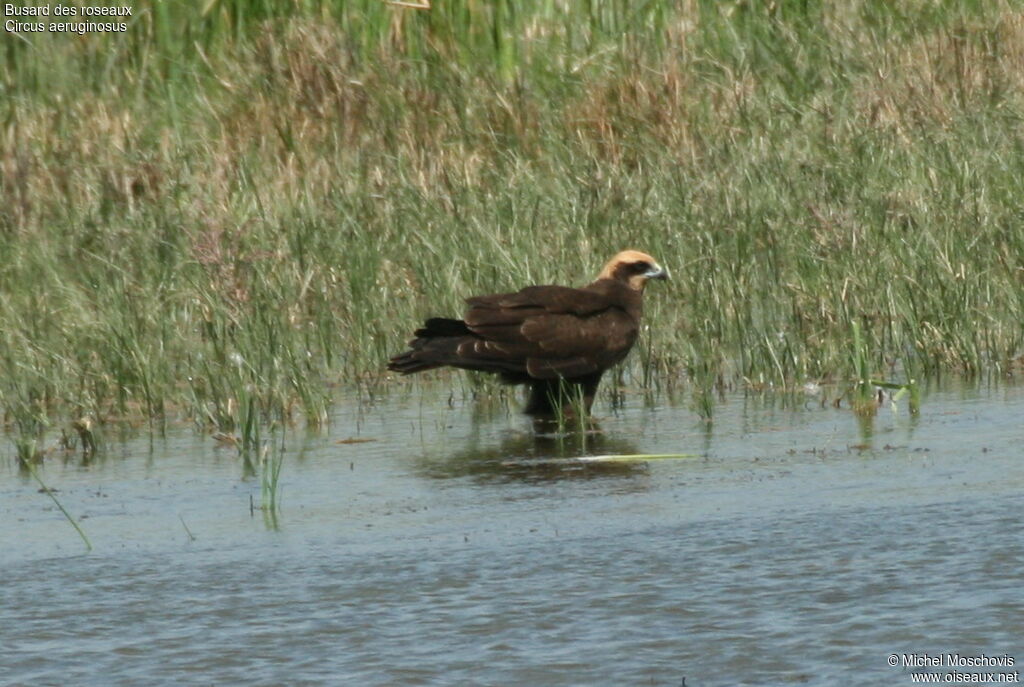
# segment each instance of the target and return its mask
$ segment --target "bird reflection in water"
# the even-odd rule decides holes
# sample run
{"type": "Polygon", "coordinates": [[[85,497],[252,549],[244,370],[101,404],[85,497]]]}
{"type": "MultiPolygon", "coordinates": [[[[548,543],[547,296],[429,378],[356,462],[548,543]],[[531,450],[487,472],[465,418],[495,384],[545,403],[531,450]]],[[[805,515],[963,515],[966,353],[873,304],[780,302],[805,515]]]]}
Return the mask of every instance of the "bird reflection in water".
{"type": "Polygon", "coordinates": [[[440,479],[471,477],[483,481],[520,481],[535,482],[568,479],[587,479],[614,476],[644,475],[648,472],[647,464],[640,462],[587,462],[580,457],[606,455],[632,455],[637,453],[635,445],[623,439],[604,434],[592,419],[585,432],[550,431],[534,432],[511,430],[497,438],[491,433],[476,433],[468,438],[465,446],[455,451],[430,450],[420,459],[420,468],[425,476],[440,479]]]}

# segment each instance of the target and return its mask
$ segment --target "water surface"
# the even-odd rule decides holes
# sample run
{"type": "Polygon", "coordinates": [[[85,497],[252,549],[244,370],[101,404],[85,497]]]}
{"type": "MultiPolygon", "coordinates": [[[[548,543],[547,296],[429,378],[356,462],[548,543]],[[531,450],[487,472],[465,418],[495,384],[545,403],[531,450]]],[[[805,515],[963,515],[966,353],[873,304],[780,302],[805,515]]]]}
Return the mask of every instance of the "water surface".
{"type": "Polygon", "coordinates": [[[536,438],[522,417],[449,398],[447,386],[426,388],[370,407],[341,400],[328,435],[286,435],[277,523],[260,510],[260,479],[247,474],[236,452],[182,427],[161,439],[108,440],[106,454],[84,463],[79,456],[49,455],[39,472],[93,541],[92,554],[33,480],[18,471],[9,445],[0,468],[0,546],[4,584],[0,586],[0,683],[20,685],[250,684],[661,685],[912,684],[908,669],[887,665],[891,653],[1007,654],[1023,662],[1024,456],[1020,426],[1024,389],[1011,387],[936,390],[926,394],[919,418],[884,407],[871,423],[811,399],[729,396],[709,425],[684,405],[647,408],[634,397],[616,414],[600,406],[602,434],[587,440],[536,438]],[[685,453],[690,458],[624,465],[580,465],[564,459],[581,453],[685,453]]]}

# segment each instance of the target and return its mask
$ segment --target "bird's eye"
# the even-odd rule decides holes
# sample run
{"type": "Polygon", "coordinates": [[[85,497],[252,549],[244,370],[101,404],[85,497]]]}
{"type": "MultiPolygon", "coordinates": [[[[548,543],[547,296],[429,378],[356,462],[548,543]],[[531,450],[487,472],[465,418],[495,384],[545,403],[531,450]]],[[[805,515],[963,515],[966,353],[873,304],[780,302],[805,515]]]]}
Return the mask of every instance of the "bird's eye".
{"type": "Polygon", "coordinates": [[[640,261],[633,264],[633,268],[634,272],[638,273],[644,273],[651,269],[651,265],[647,262],[643,261],[640,261]]]}

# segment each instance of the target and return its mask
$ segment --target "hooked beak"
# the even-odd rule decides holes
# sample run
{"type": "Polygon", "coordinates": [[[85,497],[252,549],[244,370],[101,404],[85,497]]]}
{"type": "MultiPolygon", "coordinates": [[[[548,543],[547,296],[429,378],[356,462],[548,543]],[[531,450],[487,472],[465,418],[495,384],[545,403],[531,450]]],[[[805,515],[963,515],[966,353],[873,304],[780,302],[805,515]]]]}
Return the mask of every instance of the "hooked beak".
{"type": "Polygon", "coordinates": [[[644,276],[648,279],[669,280],[669,272],[656,264],[652,265],[651,269],[644,273],[644,276]]]}

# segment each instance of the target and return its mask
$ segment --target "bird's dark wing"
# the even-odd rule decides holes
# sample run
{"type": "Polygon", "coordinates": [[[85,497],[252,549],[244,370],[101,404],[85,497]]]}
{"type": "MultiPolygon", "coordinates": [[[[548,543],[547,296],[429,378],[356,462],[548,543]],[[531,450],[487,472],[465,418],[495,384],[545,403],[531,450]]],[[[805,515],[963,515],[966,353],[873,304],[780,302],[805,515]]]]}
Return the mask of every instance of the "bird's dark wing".
{"type": "Polygon", "coordinates": [[[538,308],[550,313],[559,314],[571,314],[585,317],[605,310],[613,303],[607,294],[591,290],[551,285],[525,287],[518,292],[474,297],[466,299],[471,309],[496,310],[514,310],[520,308],[538,308]]]}
{"type": "Polygon", "coordinates": [[[637,318],[606,294],[560,286],[532,286],[515,293],[469,298],[465,325],[477,338],[464,340],[458,347],[458,356],[465,361],[527,375],[535,379],[575,378],[603,371],[621,360],[632,346],[637,334],[637,318]]]}

